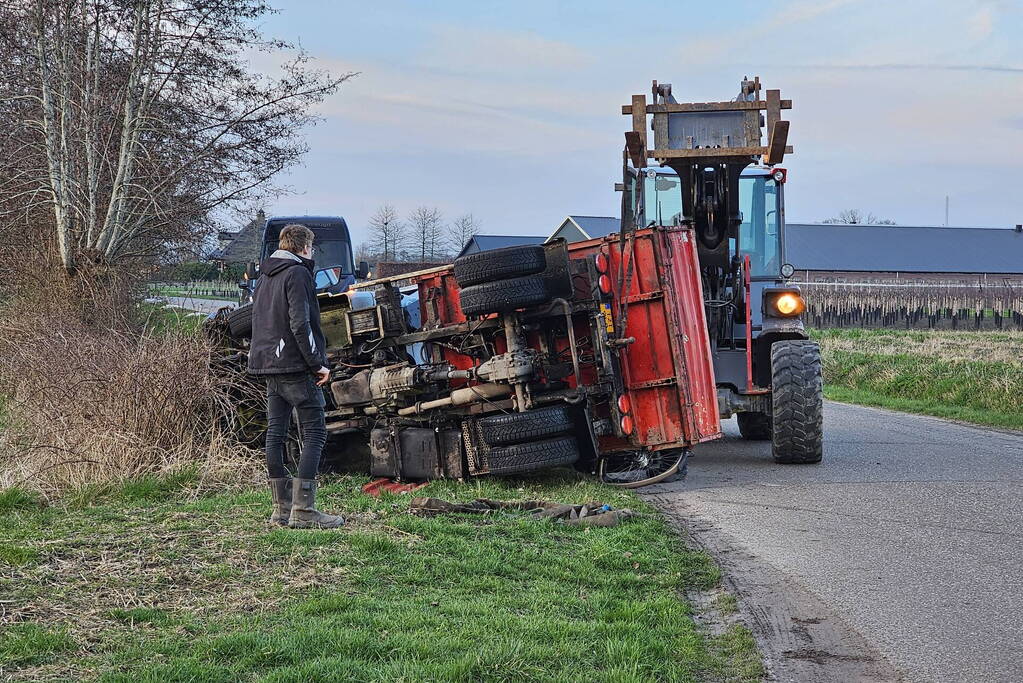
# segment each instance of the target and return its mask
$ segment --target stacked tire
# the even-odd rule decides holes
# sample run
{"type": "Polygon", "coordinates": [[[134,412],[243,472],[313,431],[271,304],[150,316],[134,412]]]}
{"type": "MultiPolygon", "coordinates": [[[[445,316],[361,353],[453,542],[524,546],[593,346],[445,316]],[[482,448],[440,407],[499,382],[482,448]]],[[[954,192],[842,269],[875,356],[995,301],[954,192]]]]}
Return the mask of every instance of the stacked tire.
{"type": "Polygon", "coordinates": [[[491,416],[482,419],[479,424],[480,434],[486,446],[488,470],[491,474],[508,474],[525,472],[550,467],[570,465],[580,458],[577,442],[573,434],[575,423],[569,407],[565,405],[554,405],[532,410],[491,416]]]}
{"type": "Polygon", "coordinates": [[[549,282],[543,275],[547,265],[544,247],[537,245],[524,245],[478,252],[458,258],[454,264],[454,276],[460,288],[461,307],[465,316],[476,316],[494,313],[507,313],[518,309],[545,304],[553,297],[549,282]]]}

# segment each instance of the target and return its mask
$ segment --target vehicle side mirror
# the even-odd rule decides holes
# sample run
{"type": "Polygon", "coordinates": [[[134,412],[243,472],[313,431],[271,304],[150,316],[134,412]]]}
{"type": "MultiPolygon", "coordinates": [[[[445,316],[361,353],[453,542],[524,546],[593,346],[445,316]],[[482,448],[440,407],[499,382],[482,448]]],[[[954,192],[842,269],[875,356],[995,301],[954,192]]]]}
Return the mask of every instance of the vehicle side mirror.
{"type": "Polygon", "coordinates": [[[366,279],[369,274],[369,266],[368,262],[364,261],[360,261],[356,270],[355,275],[357,279],[366,279]]]}
{"type": "Polygon", "coordinates": [[[314,276],[315,284],[315,289],[318,291],[325,291],[338,284],[339,280],[337,273],[334,268],[326,268],[328,269],[317,270],[314,276]]]}
{"type": "Polygon", "coordinates": [[[255,280],[258,274],[257,265],[255,262],[249,262],[246,264],[245,275],[246,280],[255,280]]]}

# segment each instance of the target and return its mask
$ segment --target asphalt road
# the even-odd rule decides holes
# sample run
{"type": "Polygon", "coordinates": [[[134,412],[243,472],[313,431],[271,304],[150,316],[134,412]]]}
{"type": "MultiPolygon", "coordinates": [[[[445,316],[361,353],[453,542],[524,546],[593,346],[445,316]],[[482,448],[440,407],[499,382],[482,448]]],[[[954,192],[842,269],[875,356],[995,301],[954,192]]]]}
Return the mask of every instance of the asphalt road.
{"type": "Polygon", "coordinates": [[[228,307],[232,308],[237,307],[238,301],[215,300],[210,299],[187,297],[160,297],[160,299],[171,305],[205,314],[214,313],[222,307],[228,307]]]}
{"type": "MultiPolygon", "coordinates": [[[[827,679],[836,675],[812,663],[868,661],[871,648],[889,670],[841,677],[880,680],[892,678],[913,681],[1022,681],[1023,671],[1023,435],[976,428],[936,419],[829,402],[825,410],[825,456],[821,465],[785,466],[773,464],[768,443],[742,441],[733,420],[727,420],[725,440],[701,446],[690,462],[687,480],[644,489],[645,493],[720,558],[726,574],[734,574],[737,593],[744,602],[785,600],[786,592],[806,596],[791,614],[760,633],[784,630],[782,646],[766,645],[770,667],[779,680],[827,679]],[[805,625],[829,621],[845,630],[834,639],[852,648],[837,654],[818,644],[794,650],[792,642],[813,640],[805,625]],[[795,658],[803,668],[790,668],[795,658]]],[[[743,611],[756,621],[776,607],[746,604],[743,611]]]]}

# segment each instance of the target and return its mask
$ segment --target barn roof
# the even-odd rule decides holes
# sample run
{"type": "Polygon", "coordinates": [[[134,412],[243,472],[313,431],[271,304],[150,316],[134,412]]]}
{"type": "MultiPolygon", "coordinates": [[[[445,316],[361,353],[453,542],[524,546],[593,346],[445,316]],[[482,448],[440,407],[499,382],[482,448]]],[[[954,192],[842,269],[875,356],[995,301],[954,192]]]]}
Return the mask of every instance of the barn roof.
{"type": "Polygon", "coordinates": [[[542,244],[546,237],[537,235],[492,235],[474,234],[466,243],[457,256],[461,256],[470,253],[512,246],[535,244],[542,244]]]}
{"type": "Polygon", "coordinates": [[[799,270],[961,273],[1000,273],[1023,274],[1023,234],[1013,229],[824,224],[806,224],[786,223],[786,260],[799,270]]]}
{"type": "Polygon", "coordinates": [[[612,233],[618,232],[620,228],[620,219],[613,217],[571,215],[567,217],[574,222],[589,238],[595,238],[604,237],[612,233]]]}

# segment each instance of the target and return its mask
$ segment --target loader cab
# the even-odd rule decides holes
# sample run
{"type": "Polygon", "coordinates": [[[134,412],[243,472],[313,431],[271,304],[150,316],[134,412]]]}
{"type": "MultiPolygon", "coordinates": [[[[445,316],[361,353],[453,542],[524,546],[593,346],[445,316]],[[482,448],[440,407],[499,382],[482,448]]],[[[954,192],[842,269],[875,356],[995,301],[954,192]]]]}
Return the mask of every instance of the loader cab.
{"type": "MultiPolygon", "coordinates": [[[[742,216],[738,240],[738,254],[750,257],[751,279],[755,282],[774,282],[782,279],[782,266],[784,262],[784,204],[783,197],[784,171],[780,173],[781,181],[777,180],[771,168],[751,166],[742,172],[739,183],[739,206],[742,216]]],[[[624,215],[627,224],[634,223],[637,227],[677,225],[681,223],[682,199],[680,181],[671,168],[654,167],[637,170],[627,167],[624,215]]],[[[736,240],[732,239],[729,252],[736,253],[736,240]]]]}

